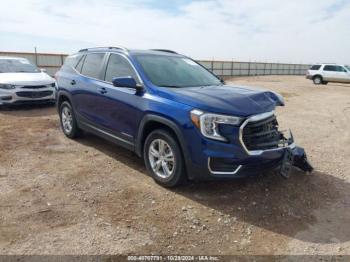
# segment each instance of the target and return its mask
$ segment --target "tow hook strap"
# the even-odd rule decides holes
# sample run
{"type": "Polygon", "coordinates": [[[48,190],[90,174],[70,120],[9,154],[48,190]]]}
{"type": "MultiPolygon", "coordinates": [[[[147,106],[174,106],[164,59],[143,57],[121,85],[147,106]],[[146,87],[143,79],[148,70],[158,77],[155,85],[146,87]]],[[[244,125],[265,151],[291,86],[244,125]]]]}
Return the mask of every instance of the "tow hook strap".
{"type": "Polygon", "coordinates": [[[303,171],[308,172],[312,172],[314,169],[308,160],[304,149],[300,147],[295,147],[293,150],[294,159],[293,160],[293,165],[297,167],[303,171]]]}

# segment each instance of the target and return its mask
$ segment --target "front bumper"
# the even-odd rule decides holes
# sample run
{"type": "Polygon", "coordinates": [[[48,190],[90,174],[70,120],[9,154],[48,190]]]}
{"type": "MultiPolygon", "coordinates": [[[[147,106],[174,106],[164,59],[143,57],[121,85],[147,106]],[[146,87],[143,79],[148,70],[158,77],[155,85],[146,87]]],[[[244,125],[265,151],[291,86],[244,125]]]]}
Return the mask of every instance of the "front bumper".
{"type": "Polygon", "coordinates": [[[305,153],[303,149],[296,146],[291,131],[289,137],[285,136],[286,145],[270,149],[250,151],[246,148],[242,138],[242,131],[245,125],[252,121],[260,121],[270,117],[273,112],[263,114],[254,116],[248,119],[239,127],[228,129],[226,133],[230,135],[229,139],[231,143],[225,143],[207,139],[200,137],[199,131],[194,129],[192,134],[188,133],[187,137],[190,137],[190,150],[192,158],[188,170],[188,175],[191,180],[209,180],[227,178],[239,178],[256,175],[277,169],[282,169],[282,165],[285,161],[284,158],[287,151],[292,153],[294,157],[294,161],[293,165],[298,167],[306,171],[312,171],[312,167],[307,161],[305,153]]]}
{"type": "Polygon", "coordinates": [[[17,104],[35,102],[50,101],[54,101],[55,99],[55,95],[56,89],[53,87],[43,88],[37,89],[21,88],[17,87],[14,89],[0,89],[0,105],[6,105],[17,104]]]}
{"type": "Polygon", "coordinates": [[[192,164],[191,171],[190,171],[192,175],[191,179],[196,180],[202,180],[229,179],[240,178],[244,177],[253,176],[270,171],[279,169],[281,166],[285,152],[288,148],[292,150],[298,147],[293,146],[276,150],[263,152],[263,153],[257,156],[251,156],[247,155],[244,157],[235,158],[223,157],[215,157],[207,156],[207,162],[205,167],[201,165],[192,164]],[[219,169],[220,165],[213,165],[213,163],[218,162],[218,159],[226,163],[224,171],[219,169]],[[228,165],[230,166],[230,170],[228,170],[228,165]]]}

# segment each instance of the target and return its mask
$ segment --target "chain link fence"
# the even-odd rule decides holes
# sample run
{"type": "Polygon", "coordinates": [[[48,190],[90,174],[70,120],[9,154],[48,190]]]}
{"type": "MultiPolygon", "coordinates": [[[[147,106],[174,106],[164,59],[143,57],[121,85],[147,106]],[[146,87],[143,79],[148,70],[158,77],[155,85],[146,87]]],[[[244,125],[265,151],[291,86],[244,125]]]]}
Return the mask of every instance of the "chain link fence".
{"type": "Polygon", "coordinates": [[[273,75],[304,75],[311,65],[303,64],[272,63],[252,62],[226,61],[209,61],[199,60],[198,62],[208,69],[212,71],[217,75],[224,77],[237,76],[250,76],[273,75]]]}

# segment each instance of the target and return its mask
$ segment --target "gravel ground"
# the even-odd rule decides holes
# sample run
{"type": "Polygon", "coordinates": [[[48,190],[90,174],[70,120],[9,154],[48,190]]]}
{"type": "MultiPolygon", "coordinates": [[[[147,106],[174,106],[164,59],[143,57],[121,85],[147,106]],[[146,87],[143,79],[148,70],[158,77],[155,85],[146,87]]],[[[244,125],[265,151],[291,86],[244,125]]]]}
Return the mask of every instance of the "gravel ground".
{"type": "Polygon", "coordinates": [[[33,107],[2,109],[0,115],[0,254],[227,254],[350,254],[350,85],[332,84],[325,86],[315,86],[303,77],[289,76],[269,76],[265,77],[235,78],[231,83],[249,86],[258,86],[280,92],[286,98],[286,106],[279,108],[277,114],[282,125],[291,127],[298,144],[305,148],[316,171],[309,176],[295,170],[287,181],[274,173],[264,174],[254,178],[225,182],[190,184],[174,190],[165,189],[159,186],[148,176],[141,160],[131,153],[89,134],[76,141],[67,139],[60,130],[56,110],[52,107],[33,107]]]}

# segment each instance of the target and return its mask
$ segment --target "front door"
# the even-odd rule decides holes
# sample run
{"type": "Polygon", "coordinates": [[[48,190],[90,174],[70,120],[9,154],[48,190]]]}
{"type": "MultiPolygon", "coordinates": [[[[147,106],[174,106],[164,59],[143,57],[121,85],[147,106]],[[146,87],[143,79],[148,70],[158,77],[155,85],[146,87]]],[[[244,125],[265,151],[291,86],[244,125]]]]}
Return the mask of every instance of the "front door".
{"type": "Polygon", "coordinates": [[[132,77],[140,84],[141,80],[131,64],[127,58],[120,54],[111,53],[108,58],[103,81],[99,83],[99,89],[102,93],[98,97],[99,105],[104,105],[97,108],[97,114],[103,118],[102,127],[106,130],[111,131],[116,136],[129,141],[134,141],[138,130],[138,126],[142,118],[144,103],[143,94],[137,93],[135,89],[113,86],[112,79],[116,77],[132,77]]]}
{"type": "Polygon", "coordinates": [[[342,66],[337,66],[337,71],[339,82],[341,82],[345,83],[350,82],[350,73],[342,66]]]}

